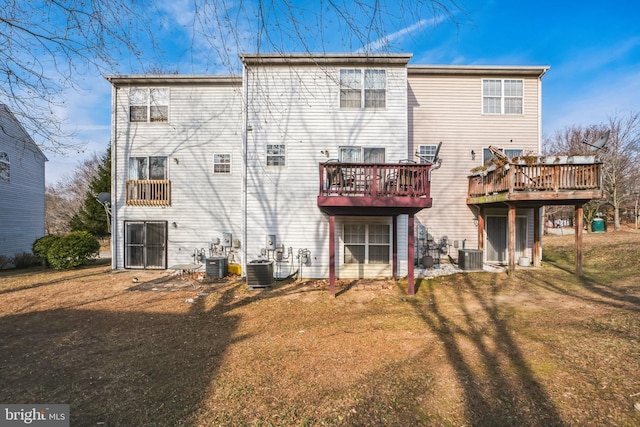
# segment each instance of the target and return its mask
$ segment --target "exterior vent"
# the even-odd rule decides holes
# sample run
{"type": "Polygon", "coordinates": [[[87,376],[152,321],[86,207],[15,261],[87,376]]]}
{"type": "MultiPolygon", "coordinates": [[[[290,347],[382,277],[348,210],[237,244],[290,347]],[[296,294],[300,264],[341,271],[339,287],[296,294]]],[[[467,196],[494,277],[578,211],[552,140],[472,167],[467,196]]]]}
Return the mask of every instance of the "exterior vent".
{"type": "Polygon", "coordinates": [[[463,270],[483,270],[483,253],[481,250],[469,249],[460,249],[458,252],[458,263],[459,267],[463,270]]]}
{"type": "Polygon", "coordinates": [[[206,258],[206,263],[205,274],[207,278],[224,278],[227,274],[227,257],[214,257],[212,258],[206,258]]]}

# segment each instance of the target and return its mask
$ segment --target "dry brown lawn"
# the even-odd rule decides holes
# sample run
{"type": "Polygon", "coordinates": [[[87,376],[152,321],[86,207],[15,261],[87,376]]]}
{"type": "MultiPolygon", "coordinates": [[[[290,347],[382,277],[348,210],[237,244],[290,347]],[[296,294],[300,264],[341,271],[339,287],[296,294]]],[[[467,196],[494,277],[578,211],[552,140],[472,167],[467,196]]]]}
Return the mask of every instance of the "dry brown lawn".
{"type": "Polygon", "coordinates": [[[406,296],[406,281],[343,283],[338,297],[330,298],[324,282],[304,281],[277,284],[272,290],[250,291],[241,281],[207,282],[184,280],[160,271],[113,271],[105,264],[63,272],[42,269],[0,272],[0,403],[70,403],[72,425],[87,426],[244,426],[476,426],[640,425],[640,233],[630,232],[585,235],[585,276],[578,280],[573,274],[573,236],[545,237],[543,268],[521,268],[512,273],[463,273],[420,282],[416,297],[406,296]]]}

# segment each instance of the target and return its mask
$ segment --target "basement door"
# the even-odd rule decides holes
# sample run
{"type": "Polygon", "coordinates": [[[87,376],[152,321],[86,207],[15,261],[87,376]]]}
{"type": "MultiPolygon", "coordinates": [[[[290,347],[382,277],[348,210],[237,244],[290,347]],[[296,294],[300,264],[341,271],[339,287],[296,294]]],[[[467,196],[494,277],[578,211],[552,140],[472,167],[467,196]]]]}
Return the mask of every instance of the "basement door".
{"type": "MultiPolygon", "coordinates": [[[[487,216],[486,221],[486,234],[487,238],[486,253],[486,261],[502,264],[506,264],[508,259],[508,220],[507,216],[487,216]]],[[[516,216],[516,246],[515,250],[516,260],[526,253],[527,233],[527,218],[523,216],[516,216]]]]}
{"type": "Polygon", "coordinates": [[[125,249],[124,253],[125,259],[125,268],[136,269],[166,269],[167,221],[125,221],[125,249]]]}

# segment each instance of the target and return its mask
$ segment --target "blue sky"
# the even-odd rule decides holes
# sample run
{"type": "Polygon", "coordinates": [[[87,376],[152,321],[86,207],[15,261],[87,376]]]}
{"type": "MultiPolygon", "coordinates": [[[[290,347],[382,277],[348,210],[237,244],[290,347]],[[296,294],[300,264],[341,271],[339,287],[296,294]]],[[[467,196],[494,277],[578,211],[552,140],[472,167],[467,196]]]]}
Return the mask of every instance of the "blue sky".
{"type": "MultiPolygon", "coordinates": [[[[387,51],[413,54],[412,64],[499,65],[540,65],[552,67],[543,78],[543,134],[549,135],[567,126],[605,123],[610,116],[640,111],[640,1],[628,0],[605,2],[601,0],[567,1],[558,0],[518,1],[499,0],[477,1],[465,0],[460,3],[465,11],[454,14],[455,23],[449,18],[431,14],[428,9],[396,10],[394,1],[382,2],[386,15],[396,18],[384,34],[374,34],[368,47],[373,48],[384,45],[387,51]]],[[[256,16],[249,0],[241,2],[248,9],[231,11],[237,20],[223,22],[221,30],[210,22],[203,23],[215,36],[216,50],[205,39],[191,36],[190,28],[194,21],[193,2],[186,0],[158,0],[157,28],[167,55],[161,65],[165,71],[178,70],[181,74],[200,73],[229,73],[228,60],[218,58],[222,48],[231,61],[236,61],[238,51],[253,52],[258,26],[249,17],[256,16]],[[238,30],[232,40],[227,25],[238,30]]],[[[68,94],[67,103],[68,126],[77,132],[77,141],[84,143],[84,149],[62,156],[49,153],[46,176],[47,184],[53,184],[69,173],[80,161],[94,153],[103,154],[110,137],[111,86],[98,74],[88,70],[79,83],[84,90],[68,94]]],[[[296,19],[307,47],[314,52],[355,52],[368,45],[355,38],[348,38],[344,25],[339,25],[335,17],[308,6],[306,1],[288,1],[301,6],[288,17],[284,8],[276,7],[264,12],[273,24],[279,24],[284,33],[273,33],[272,41],[281,51],[301,52],[304,48],[292,35],[291,18],[296,19]]],[[[128,66],[113,70],[112,75],[141,72],[134,67],[128,66]]],[[[349,0],[334,0],[339,4],[349,4],[349,0]]],[[[358,8],[351,8],[355,15],[358,8]]]]}

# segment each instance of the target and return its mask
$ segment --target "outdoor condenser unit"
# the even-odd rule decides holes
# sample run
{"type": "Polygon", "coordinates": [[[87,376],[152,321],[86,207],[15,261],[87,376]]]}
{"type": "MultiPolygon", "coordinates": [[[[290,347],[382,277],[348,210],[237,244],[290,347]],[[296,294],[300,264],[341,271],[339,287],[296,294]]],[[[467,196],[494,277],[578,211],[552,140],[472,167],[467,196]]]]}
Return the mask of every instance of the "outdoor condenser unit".
{"type": "Polygon", "coordinates": [[[483,251],[479,250],[471,249],[458,249],[458,263],[459,267],[463,270],[483,270],[483,251]]]}
{"type": "Polygon", "coordinates": [[[270,288],[274,280],[273,277],[273,262],[266,260],[255,260],[248,263],[246,267],[247,282],[249,289],[270,288]]]}
{"type": "Polygon", "coordinates": [[[205,274],[207,278],[224,278],[227,274],[228,265],[226,257],[213,257],[211,258],[206,258],[205,263],[205,274]]]}

